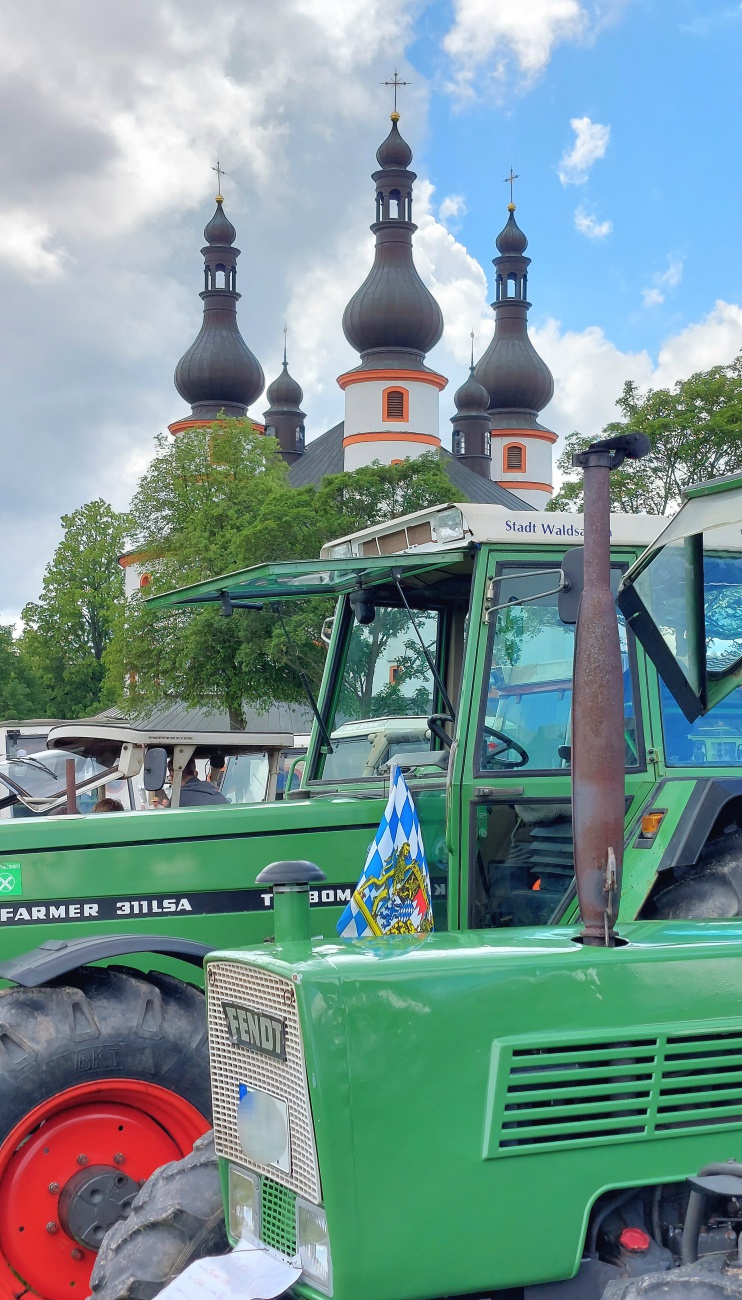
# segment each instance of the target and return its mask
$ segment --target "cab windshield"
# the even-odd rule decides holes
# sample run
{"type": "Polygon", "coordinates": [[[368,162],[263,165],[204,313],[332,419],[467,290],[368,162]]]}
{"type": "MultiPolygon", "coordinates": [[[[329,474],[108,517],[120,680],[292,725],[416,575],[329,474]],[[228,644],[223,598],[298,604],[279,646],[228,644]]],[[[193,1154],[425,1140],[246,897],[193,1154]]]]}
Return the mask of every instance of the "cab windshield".
{"type": "MultiPolygon", "coordinates": [[[[429,750],[433,744],[427,720],[434,709],[436,692],[433,677],[418,639],[412,619],[405,609],[377,606],[371,624],[353,622],[349,638],[339,693],[329,728],[333,753],[326,756],[321,776],[324,781],[386,776],[390,759],[399,754],[429,750]]],[[[439,654],[442,615],[436,610],[414,610],[414,622],[434,662],[439,654]]]]}
{"type": "MultiPolygon", "coordinates": [[[[491,773],[514,767],[539,772],[567,771],[571,764],[571,710],[575,627],[560,621],[557,604],[558,566],[551,572],[529,573],[527,564],[500,565],[493,591],[493,606],[503,606],[492,613],[487,675],[480,727],[480,771],[491,773]]],[[[635,711],[631,661],[625,624],[619,615],[619,630],[623,671],[626,766],[630,769],[640,766],[639,739],[635,711]]],[[[620,566],[612,566],[612,586],[616,592],[621,574],[620,566]]]]}

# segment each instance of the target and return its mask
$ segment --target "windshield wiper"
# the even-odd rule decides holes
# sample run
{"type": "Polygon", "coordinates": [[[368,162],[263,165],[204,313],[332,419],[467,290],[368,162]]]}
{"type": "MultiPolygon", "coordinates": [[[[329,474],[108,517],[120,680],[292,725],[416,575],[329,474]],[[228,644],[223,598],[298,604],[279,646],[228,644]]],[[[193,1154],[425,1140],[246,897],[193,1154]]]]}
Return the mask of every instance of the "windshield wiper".
{"type": "Polygon", "coordinates": [[[413,628],[416,634],[428,666],[441,699],[451,719],[451,724],[455,723],[455,711],[437,667],[424,641],[419,628],[402,588],[400,580],[401,575],[399,571],[392,570],[392,576],[413,628]]]}

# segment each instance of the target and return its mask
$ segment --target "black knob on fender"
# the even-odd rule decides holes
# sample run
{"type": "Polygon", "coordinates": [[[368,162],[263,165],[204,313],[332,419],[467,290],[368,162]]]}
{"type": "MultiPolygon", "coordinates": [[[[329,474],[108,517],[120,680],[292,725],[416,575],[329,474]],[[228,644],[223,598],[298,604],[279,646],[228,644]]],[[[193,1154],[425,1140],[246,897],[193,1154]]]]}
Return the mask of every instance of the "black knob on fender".
{"type": "Polygon", "coordinates": [[[326,880],[326,874],[315,864],[306,860],[286,860],[271,863],[259,873],[256,879],[256,884],[273,886],[290,885],[308,885],[326,880]]]}

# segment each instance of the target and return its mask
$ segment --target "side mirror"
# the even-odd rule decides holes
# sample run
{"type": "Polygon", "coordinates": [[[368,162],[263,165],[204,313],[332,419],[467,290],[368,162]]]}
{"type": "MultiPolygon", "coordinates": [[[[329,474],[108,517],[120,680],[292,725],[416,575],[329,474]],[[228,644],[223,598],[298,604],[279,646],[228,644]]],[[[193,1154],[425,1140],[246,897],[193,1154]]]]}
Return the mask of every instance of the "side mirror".
{"type": "Polygon", "coordinates": [[[357,622],[362,625],[368,625],[374,622],[376,612],[373,594],[367,589],[359,588],[352,591],[349,596],[350,604],[357,622]]]}
{"type": "Polygon", "coordinates": [[[161,790],[165,783],[167,775],[167,751],[160,747],[152,747],[147,750],[143,771],[144,775],[144,786],[147,791],[161,790]]]}
{"type": "Polygon", "coordinates": [[[561,566],[563,585],[557,596],[558,615],[563,624],[576,625],[580,601],[584,586],[584,547],[580,546],[570,550],[564,555],[561,566]]]}

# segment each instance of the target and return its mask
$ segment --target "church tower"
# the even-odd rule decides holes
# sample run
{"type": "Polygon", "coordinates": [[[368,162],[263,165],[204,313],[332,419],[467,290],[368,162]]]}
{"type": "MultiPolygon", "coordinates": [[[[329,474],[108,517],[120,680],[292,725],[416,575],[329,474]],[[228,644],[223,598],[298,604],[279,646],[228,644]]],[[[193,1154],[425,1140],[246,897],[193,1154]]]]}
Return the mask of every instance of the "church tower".
{"type": "Polygon", "coordinates": [[[377,150],[378,170],[372,174],[376,189],[376,219],[371,228],[376,240],[374,263],[366,279],[347,304],[343,319],[344,336],[360,354],[362,364],[337,378],[345,394],[344,467],[348,471],[379,461],[387,464],[439,449],[439,394],[448,380],[425,366],[425,355],[441,339],[444,321],[438,304],[420,279],[412,256],[412,236],[417,228],[412,221],[412,192],[416,174],[409,169],[413,153],[398,131],[399,113],[394,109],[390,134],[377,150]]]}
{"type": "Polygon", "coordinates": [[[488,411],[490,395],[474,375],[473,355],[469,376],[454,395],[456,414],[450,419],[453,426],[452,439],[452,452],[457,459],[475,473],[489,480],[491,476],[491,421],[488,411]]]}
{"type": "Polygon", "coordinates": [[[530,304],[527,298],[527,270],[531,259],[524,256],[528,240],[515,221],[515,204],[508,204],[509,219],[496,241],[499,256],[493,262],[496,271],[495,300],[491,305],[495,313],[495,332],[492,341],[475,368],[476,378],[488,392],[491,426],[492,480],[511,490],[538,509],[544,509],[553,492],[552,451],[557,435],[540,424],[537,416],[553,397],[553,378],[547,366],[537,353],[528,337],[527,316],[530,304]]]}
{"type": "Polygon", "coordinates": [[[215,212],[204,231],[206,245],[201,251],[204,257],[203,324],[197,337],[178,363],[175,372],[175,387],[192,409],[192,415],[169,425],[170,432],[175,435],[188,428],[211,423],[222,410],[229,417],[246,417],[247,408],[258,398],[264,387],[264,376],[259,362],[244,342],[237,325],[236,306],[240,296],[236,288],[236,262],[241,250],[234,247],[236,230],[223,212],[223,196],[217,195],[215,212]]]}
{"type": "Polygon", "coordinates": [[[269,386],[265,394],[271,406],[264,413],[266,435],[273,436],[277,439],[283,459],[291,466],[305,453],[305,413],[300,409],[304,391],[288,372],[285,334],[282,372],[269,386]]]}

